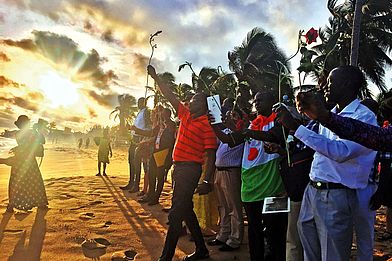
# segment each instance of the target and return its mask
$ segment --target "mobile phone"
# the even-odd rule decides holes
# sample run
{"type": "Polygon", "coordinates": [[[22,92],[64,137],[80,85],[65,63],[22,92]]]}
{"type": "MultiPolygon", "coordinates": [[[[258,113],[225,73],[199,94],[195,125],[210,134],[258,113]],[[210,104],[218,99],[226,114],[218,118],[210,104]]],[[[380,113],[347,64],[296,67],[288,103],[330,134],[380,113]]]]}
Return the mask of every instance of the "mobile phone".
{"type": "Polygon", "coordinates": [[[221,108],[220,99],[219,95],[215,95],[207,97],[207,104],[209,112],[214,119],[214,122],[211,122],[211,124],[215,124],[222,123],[222,115],[221,108]]]}

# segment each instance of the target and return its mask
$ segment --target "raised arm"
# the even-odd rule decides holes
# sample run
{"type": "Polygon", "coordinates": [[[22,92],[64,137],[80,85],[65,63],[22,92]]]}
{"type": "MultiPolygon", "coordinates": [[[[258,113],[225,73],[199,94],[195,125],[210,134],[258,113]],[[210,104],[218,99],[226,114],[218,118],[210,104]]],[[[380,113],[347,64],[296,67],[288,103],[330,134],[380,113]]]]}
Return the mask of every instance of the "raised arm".
{"type": "Polygon", "coordinates": [[[174,108],[176,110],[178,110],[179,104],[180,102],[173,93],[167,85],[161,81],[156,73],[154,66],[148,65],[147,70],[149,75],[154,79],[163,95],[171,104],[174,108]]]}
{"type": "Polygon", "coordinates": [[[392,151],[392,127],[384,128],[379,127],[368,124],[357,120],[331,113],[328,120],[321,123],[331,130],[341,138],[350,140],[358,143],[371,149],[381,151],[392,151]]]}
{"type": "Polygon", "coordinates": [[[234,147],[244,142],[243,135],[239,132],[238,132],[227,134],[226,133],[222,131],[221,127],[217,124],[218,125],[211,125],[217,137],[222,143],[226,143],[227,144],[231,147],[234,147]]]}
{"type": "Polygon", "coordinates": [[[244,135],[253,139],[258,140],[270,142],[278,142],[276,138],[271,132],[267,131],[259,131],[247,129],[246,128],[243,132],[244,135]]]}
{"type": "Polygon", "coordinates": [[[328,111],[321,100],[315,95],[309,93],[305,93],[297,96],[296,101],[298,109],[303,112],[312,119],[318,121],[339,136],[339,137],[356,142],[371,149],[381,151],[392,151],[392,127],[386,128],[382,128],[368,124],[358,120],[341,116],[328,111]]]}

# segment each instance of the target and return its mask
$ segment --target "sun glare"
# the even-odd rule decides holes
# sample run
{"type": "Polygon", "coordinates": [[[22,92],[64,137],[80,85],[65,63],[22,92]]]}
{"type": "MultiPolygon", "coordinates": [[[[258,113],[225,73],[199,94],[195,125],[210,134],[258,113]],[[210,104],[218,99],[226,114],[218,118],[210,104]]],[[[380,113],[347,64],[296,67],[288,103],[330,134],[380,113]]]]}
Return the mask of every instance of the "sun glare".
{"type": "Polygon", "coordinates": [[[77,103],[79,97],[78,88],[80,87],[69,79],[53,71],[50,71],[40,77],[40,81],[39,88],[43,91],[44,95],[48,100],[50,102],[50,106],[55,107],[65,106],[69,106],[77,103]]]}

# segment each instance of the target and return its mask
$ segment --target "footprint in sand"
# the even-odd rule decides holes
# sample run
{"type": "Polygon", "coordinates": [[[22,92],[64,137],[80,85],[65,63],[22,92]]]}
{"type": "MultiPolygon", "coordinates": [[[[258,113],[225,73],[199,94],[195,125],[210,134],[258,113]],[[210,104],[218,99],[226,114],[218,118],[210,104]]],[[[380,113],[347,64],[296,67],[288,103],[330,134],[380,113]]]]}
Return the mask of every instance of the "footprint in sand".
{"type": "Polygon", "coordinates": [[[5,233],[8,234],[16,234],[21,233],[25,230],[19,229],[7,229],[2,231],[5,233]]]}
{"type": "Polygon", "coordinates": [[[102,244],[98,242],[94,239],[86,239],[81,245],[83,253],[86,257],[94,259],[99,259],[99,257],[105,254],[107,246],[110,245],[110,242],[103,238],[97,238],[100,239],[99,241],[109,244],[108,245],[102,244]]]}
{"type": "Polygon", "coordinates": [[[112,258],[111,256],[111,261],[118,261],[131,260],[135,260],[137,253],[135,250],[127,250],[125,251],[120,251],[113,253],[112,258]]]}
{"type": "Polygon", "coordinates": [[[101,201],[93,201],[94,202],[91,202],[87,205],[91,206],[94,206],[99,204],[103,204],[105,202],[101,201]]]}
{"type": "Polygon", "coordinates": [[[66,194],[63,194],[59,195],[59,199],[64,200],[70,199],[75,197],[71,195],[64,193],[66,194]]]}
{"type": "Polygon", "coordinates": [[[102,196],[98,193],[86,193],[87,195],[96,196],[102,196]]]}
{"type": "Polygon", "coordinates": [[[90,212],[86,213],[84,213],[79,216],[80,219],[85,220],[90,220],[95,217],[95,214],[90,212]]]}
{"type": "Polygon", "coordinates": [[[106,239],[104,238],[94,238],[93,240],[98,243],[102,245],[108,246],[112,244],[106,239]]]}
{"type": "Polygon", "coordinates": [[[102,228],[108,227],[114,223],[111,221],[106,221],[102,227],[104,227],[102,228]]]}
{"type": "Polygon", "coordinates": [[[77,210],[85,208],[87,206],[80,206],[78,207],[72,208],[69,210],[77,210]]]}

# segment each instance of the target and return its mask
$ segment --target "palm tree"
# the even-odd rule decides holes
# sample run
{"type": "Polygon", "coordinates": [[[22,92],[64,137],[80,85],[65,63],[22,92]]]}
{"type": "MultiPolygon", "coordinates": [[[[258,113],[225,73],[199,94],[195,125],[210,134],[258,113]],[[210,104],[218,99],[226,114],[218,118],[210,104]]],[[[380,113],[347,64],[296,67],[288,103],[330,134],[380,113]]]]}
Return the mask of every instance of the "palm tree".
{"type": "MultiPolygon", "coordinates": [[[[392,65],[392,59],[387,55],[392,49],[392,0],[367,0],[362,9],[361,29],[359,35],[359,47],[358,66],[364,71],[366,76],[383,92],[388,91],[384,80],[385,74],[385,68],[392,65]]],[[[353,21],[356,1],[352,0],[346,1],[341,4],[337,4],[337,0],[328,0],[328,8],[332,15],[329,19],[329,24],[320,30],[320,38],[323,43],[313,48],[318,53],[318,57],[313,60],[315,67],[314,76],[319,77],[328,74],[330,70],[340,65],[348,65],[350,60],[351,35],[353,26],[353,21]]],[[[362,91],[362,96],[367,96],[371,94],[369,90],[366,86],[362,91]]]]}
{"type": "Polygon", "coordinates": [[[180,101],[184,101],[185,100],[190,96],[194,95],[195,94],[195,90],[194,89],[191,85],[184,83],[179,83],[178,85],[174,86],[173,91],[173,92],[180,101]]]}
{"type": "Polygon", "coordinates": [[[352,29],[351,46],[350,61],[350,65],[357,66],[358,61],[359,45],[360,30],[361,26],[362,8],[364,1],[365,0],[356,0],[355,3],[354,16],[352,29]]]}
{"type": "MultiPolygon", "coordinates": [[[[273,37],[262,29],[258,27],[254,27],[247,35],[240,46],[234,47],[234,50],[228,53],[229,63],[230,70],[234,72],[239,82],[243,82],[244,89],[240,88],[239,93],[249,93],[253,96],[257,91],[271,91],[278,96],[278,92],[279,78],[284,67],[289,72],[287,59],[283,52],[279,49],[273,37]]],[[[282,94],[286,94],[292,97],[291,85],[292,85],[290,77],[286,77],[282,82],[282,94]]]]}
{"type": "Polygon", "coordinates": [[[110,114],[110,118],[114,113],[114,120],[119,119],[120,121],[120,134],[125,134],[126,130],[126,124],[130,124],[130,123],[135,116],[136,111],[137,113],[136,98],[133,96],[128,94],[118,95],[118,100],[119,106],[115,107],[115,108],[110,114]]]}
{"type": "MultiPolygon", "coordinates": [[[[165,105],[165,107],[170,107],[171,109],[171,106],[167,99],[163,96],[158,87],[156,82],[155,82],[153,87],[147,87],[147,88],[154,93],[145,98],[149,99],[153,98],[154,100],[154,107],[158,104],[165,105]]],[[[174,93],[178,86],[175,82],[175,77],[172,73],[168,72],[162,72],[164,73],[159,73],[158,76],[160,79],[160,81],[167,85],[174,93]]]]}

